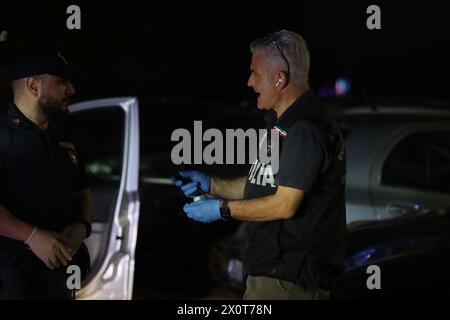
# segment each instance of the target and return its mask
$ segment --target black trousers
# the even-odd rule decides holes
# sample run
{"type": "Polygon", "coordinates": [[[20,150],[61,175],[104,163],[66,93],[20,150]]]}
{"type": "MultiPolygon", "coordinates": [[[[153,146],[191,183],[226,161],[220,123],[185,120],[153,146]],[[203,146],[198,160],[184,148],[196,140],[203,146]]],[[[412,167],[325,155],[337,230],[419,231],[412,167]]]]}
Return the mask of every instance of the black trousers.
{"type": "Polygon", "coordinates": [[[0,300],[72,300],[72,293],[67,287],[65,269],[55,270],[51,270],[28,249],[12,252],[0,252],[0,300]]]}
{"type": "Polygon", "coordinates": [[[330,291],[319,289],[312,291],[306,290],[294,283],[280,279],[262,276],[248,276],[246,282],[246,289],[243,300],[328,300],[330,296],[330,291]]]}

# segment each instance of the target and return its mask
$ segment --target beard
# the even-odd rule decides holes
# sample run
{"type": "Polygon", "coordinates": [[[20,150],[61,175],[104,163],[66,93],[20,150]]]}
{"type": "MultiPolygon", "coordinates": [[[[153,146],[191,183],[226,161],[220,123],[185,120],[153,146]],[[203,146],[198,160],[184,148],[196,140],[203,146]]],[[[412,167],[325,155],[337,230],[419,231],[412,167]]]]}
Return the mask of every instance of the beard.
{"type": "Polygon", "coordinates": [[[52,119],[56,117],[61,116],[67,113],[68,113],[67,104],[68,106],[68,99],[59,100],[49,95],[42,95],[38,100],[38,107],[41,112],[49,119],[52,119]]]}

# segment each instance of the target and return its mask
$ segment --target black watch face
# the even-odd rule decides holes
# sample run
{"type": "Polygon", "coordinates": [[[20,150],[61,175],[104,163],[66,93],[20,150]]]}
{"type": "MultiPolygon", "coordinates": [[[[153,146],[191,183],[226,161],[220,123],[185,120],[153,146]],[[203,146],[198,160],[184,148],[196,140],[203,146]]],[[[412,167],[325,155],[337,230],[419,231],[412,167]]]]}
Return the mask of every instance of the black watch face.
{"type": "Polygon", "coordinates": [[[230,211],[228,207],[224,207],[220,208],[220,213],[223,220],[228,220],[230,217],[230,211]]]}

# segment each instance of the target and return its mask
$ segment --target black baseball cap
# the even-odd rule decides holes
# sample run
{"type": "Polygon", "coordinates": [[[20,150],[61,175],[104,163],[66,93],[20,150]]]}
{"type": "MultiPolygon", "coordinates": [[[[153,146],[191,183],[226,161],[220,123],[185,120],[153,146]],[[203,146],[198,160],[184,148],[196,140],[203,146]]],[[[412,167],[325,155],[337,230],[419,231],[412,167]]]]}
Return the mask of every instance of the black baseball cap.
{"type": "Polygon", "coordinates": [[[24,53],[18,54],[14,57],[12,57],[8,70],[8,75],[9,81],[13,81],[19,79],[42,74],[51,74],[65,79],[72,80],[73,76],[73,72],[70,67],[67,60],[61,53],[61,52],[55,49],[35,49],[24,53]]]}

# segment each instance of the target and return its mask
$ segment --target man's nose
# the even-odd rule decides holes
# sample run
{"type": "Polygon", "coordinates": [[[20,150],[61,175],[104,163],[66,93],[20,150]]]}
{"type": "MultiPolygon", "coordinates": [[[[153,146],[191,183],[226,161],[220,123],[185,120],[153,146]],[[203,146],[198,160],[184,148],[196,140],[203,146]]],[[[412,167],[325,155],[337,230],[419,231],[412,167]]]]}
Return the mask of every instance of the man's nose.
{"type": "Polygon", "coordinates": [[[69,97],[74,95],[75,93],[75,89],[72,83],[70,82],[68,82],[66,86],[66,92],[65,92],[68,97],[69,95],[69,97]]]}
{"type": "Polygon", "coordinates": [[[254,88],[253,87],[253,79],[252,75],[250,75],[247,82],[247,86],[254,88]]]}

